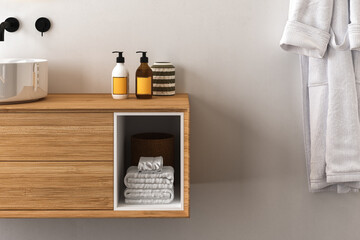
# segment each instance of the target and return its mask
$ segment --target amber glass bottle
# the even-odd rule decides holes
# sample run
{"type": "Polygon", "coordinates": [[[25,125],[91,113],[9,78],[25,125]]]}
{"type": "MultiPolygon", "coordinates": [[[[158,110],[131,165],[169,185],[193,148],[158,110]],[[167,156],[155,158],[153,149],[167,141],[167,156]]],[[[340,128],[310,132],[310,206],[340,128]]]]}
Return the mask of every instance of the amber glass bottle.
{"type": "Polygon", "coordinates": [[[152,88],[153,84],[153,73],[149,65],[148,64],[148,57],[146,56],[146,52],[141,51],[137,51],[137,53],[142,53],[142,57],[140,59],[141,64],[139,67],[136,72],[136,78],[135,82],[136,82],[135,86],[136,92],[136,97],[139,99],[148,99],[152,98],[153,92],[152,88]]]}

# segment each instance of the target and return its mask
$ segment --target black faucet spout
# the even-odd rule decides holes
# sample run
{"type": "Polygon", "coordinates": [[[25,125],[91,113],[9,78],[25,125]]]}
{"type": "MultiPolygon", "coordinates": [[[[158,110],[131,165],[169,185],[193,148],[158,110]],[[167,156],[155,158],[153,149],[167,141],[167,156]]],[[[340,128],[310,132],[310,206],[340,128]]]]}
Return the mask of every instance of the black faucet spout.
{"type": "Polygon", "coordinates": [[[6,22],[2,22],[0,25],[0,41],[4,41],[4,37],[6,28],[9,27],[10,24],[9,23],[5,21],[6,22]]]}
{"type": "Polygon", "coordinates": [[[20,25],[19,21],[15,18],[11,17],[9,18],[8,18],[3,22],[0,25],[0,41],[4,41],[5,30],[9,32],[14,32],[18,30],[20,25]]]}

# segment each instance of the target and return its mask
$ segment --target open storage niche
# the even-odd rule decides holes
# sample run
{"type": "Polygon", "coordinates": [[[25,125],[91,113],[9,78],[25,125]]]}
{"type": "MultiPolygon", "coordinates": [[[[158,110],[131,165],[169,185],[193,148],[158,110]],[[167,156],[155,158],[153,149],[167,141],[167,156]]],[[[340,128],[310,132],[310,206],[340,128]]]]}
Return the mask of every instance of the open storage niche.
{"type": "Polygon", "coordinates": [[[120,113],[114,113],[114,210],[119,211],[131,211],[135,210],[144,211],[180,211],[184,210],[184,114],[181,112],[122,112],[120,113]],[[124,178],[131,161],[131,148],[130,144],[132,135],[146,132],[159,132],[170,133],[175,136],[175,149],[174,153],[175,171],[175,180],[174,185],[175,197],[173,202],[169,204],[153,205],[141,205],[125,204],[124,194],[125,187],[124,182],[124,178]]]}

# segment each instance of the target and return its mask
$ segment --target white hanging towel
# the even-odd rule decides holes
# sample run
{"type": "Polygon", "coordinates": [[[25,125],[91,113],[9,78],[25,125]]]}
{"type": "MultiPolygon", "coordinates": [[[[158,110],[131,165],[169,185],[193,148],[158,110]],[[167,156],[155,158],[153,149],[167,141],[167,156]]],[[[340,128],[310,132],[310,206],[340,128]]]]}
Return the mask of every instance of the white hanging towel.
{"type": "Polygon", "coordinates": [[[285,50],[301,55],[301,62],[303,86],[303,107],[305,147],[310,191],[333,190],[339,192],[359,191],[360,187],[360,131],[359,114],[360,78],[360,25],[360,0],[291,0],[289,16],[280,45],[285,50]]]}

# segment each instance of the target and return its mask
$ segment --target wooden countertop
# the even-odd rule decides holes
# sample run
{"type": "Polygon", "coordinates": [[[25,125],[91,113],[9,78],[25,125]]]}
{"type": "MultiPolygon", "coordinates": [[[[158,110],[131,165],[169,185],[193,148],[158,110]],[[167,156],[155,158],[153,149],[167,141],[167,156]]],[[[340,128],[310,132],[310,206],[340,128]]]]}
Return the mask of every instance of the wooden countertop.
{"type": "Polygon", "coordinates": [[[35,102],[6,105],[0,105],[0,112],[44,112],[53,111],[57,112],[66,111],[100,112],[129,111],[183,111],[189,109],[189,99],[188,94],[177,94],[173,96],[155,96],[151,99],[136,99],[135,94],[130,95],[129,99],[121,100],[114,100],[110,94],[49,94],[46,98],[35,102]]]}

